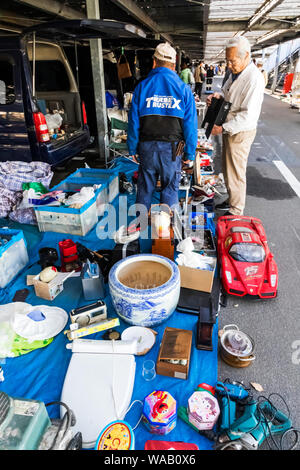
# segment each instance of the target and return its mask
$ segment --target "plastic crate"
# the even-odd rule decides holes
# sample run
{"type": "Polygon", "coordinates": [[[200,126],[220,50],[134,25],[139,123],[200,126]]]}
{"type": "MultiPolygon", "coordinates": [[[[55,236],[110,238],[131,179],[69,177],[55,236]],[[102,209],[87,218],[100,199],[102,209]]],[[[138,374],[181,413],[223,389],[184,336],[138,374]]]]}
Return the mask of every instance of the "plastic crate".
{"type": "MultiPolygon", "coordinates": [[[[92,186],[96,184],[100,184],[85,178],[80,179],[80,181],[76,178],[68,177],[53,188],[51,190],[61,190],[65,192],[69,192],[80,191],[81,188],[84,187],[92,186]]],[[[96,198],[97,213],[98,217],[103,215],[105,211],[105,206],[108,202],[108,194],[107,181],[103,181],[98,189],[95,190],[96,198]]]]}
{"type": "Polygon", "coordinates": [[[215,235],[215,225],[213,221],[214,216],[214,212],[192,212],[190,213],[189,214],[188,225],[192,230],[201,229],[206,229],[211,230],[212,234],[215,235]],[[198,216],[202,216],[204,219],[204,224],[198,224],[193,223],[193,219],[198,216]]]}
{"type": "Polygon", "coordinates": [[[35,212],[40,232],[48,232],[48,231],[84,236],[95,226],[98,221],[96,202],[95,197],[87,203],[80,209],[74,209],[63,207],[35,208],[35,212]]]}
{"type": "Polygon", "coordinates": [[[29,261],[26,241],[23,234],[23,231],[19,230],[8,229],[2,228],[4,229],[0,229],[0,237],[6,236],[10,238],[8,242],[4,245],[0,246],[0,288],[4,288],[9,282],[13,280],[20,271],[27,265],[29,261]]]}
{"type": "Polygon", "coordinates": [[[119,192],[119,173],[114,170],[102,169],[82,168],[78,170],[69,176],[73,179],[76,178],[83,178],[86,180],[90,180],[95,184],[100,184],[106,182],[108,189],[108,202],[111,203],[118,196],[119,192]]]}
{"type": "MultiPolygon", "coordinates": [[[[39,206],[34,208],[39,230],[42,232],[56,232],[84,236],[98,223],[97,199],[101,190],[101,188],[95,191],[94,197],[83,205],[80,209],[70,208],[66,206],[39,206]]],[[[60,190],[73,192],[80,189],[84,186],[90,186],[84,181],[79,182],[68,180],[64,180],[51,190],[60,190]]]]}

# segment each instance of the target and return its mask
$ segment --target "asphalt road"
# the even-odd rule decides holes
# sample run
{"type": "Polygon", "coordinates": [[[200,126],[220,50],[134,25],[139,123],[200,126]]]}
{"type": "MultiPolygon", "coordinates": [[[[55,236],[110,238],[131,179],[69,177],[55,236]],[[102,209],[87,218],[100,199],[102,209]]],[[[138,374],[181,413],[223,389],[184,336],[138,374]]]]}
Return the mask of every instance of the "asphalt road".
{"type": "MultiPolygon", "coordinates": [[[[278,295],[276,299],[257,301],[232,296],[228,297],[227,308],[221,308],[219,316],[219,330],[226,324],[236,324],[243,331],[251,336],[255,342],[255,360],[248,368],[232,368],[219,359],[219,380],[227,378],[242,381],[247,387],[251,381],[261,384],[264,390],[261,394],[267,397],[272,393],[280,393],[287,402],[294,427],[300,428],[300,259],[300,194],[295,192],[299,188],[296,182],[288,172],[289,183],[274,162],[280,160],[280,168],[285,166],[300,183],[300,113],[279,100],[265,94],[261,116],[255,141],[250,153],[247,171],[247,196],[245,214],[260,218],[265,228],[270,248],[273,252],[279,271],[279,284],[278,295]]],[[[216,155],[215,160],[215,168],[219,167],[221,145],[219,136],[215,140],[216,155]]],[[[285,405],[273,396],[275,404],[285,413],[285,405]]],[[[252,389],[255,397],[261,395],[252,389]]]]}

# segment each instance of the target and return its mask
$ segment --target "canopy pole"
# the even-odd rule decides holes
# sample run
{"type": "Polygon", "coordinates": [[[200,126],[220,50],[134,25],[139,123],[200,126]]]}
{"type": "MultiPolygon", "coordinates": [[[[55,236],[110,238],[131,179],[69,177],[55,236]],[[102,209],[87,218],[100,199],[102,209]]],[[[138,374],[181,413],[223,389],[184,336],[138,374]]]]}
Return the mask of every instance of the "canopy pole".
{"type": "Polygon", "coordinates": [[[36,33],[34,30],[33,34],[32,47],[32,90],[33,96],[35,99],[36,89],[36,33]]]}
{"type": "MultiPolygon", "coordinates": [[[[108,146],[109,142],[108,135],[107,116],[105,92],[104,67],[103,62],[102,39],[90,39],[90,48],[92,67],[94,90],[96,114],[99,155],[101,161],[104,162],[106,167],[108,164],[109,154],[109,150],[108,146]]],[[[86,0],[87,15],[88,19],[100,19],[100,15],[99,0],[86,0]]]]}

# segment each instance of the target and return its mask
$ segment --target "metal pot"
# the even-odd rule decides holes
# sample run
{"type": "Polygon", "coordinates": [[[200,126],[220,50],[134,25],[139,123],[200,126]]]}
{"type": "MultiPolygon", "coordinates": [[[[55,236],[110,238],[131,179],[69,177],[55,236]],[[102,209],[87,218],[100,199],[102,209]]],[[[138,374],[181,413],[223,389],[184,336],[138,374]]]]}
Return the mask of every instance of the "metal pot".
{"type": "Polygon", "coordinates": [[[246,367],[250,365],[255,359],[255,355],[253,353],[255,344],[252,338],[238,329],[237,325],[226,325],[223,329],[223,333],[220,338],[220,354],[223,360],[229,365],[235,367],[246,367]]]}

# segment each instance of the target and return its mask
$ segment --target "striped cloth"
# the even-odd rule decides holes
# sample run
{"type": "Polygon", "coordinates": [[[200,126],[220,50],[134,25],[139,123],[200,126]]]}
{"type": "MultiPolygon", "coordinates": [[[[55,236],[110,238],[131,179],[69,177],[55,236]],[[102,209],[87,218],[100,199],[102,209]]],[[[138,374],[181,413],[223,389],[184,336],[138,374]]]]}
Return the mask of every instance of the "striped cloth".
{"type": "MultiPolygon", "coordinates": [[[[47,189],[49,186],[53,177],[53,173],[49,164],[41,162],[34,162],[8,161],[6,162],[0,162],[0,218],[5,218],[12,212],[15,210],[22,200],[23,196],[22,187],[23,183],[38,182],[43,184],[47,189]]],[[[32,219],[31,213],[26,213],[24,220],[32,219]]],[[[15,218],[18,215],[20,219],[20,214],[15,214],[15,218]]],[[[25,223],[31,223],[26,221],[25,223]]]]}
{"type": "Polygon", "coordinates": [[[42,162],[34,162],[8,161],[6,162],[0,162],[0,186],[4,186],[8,189],[12,191],[22,191],[22,184],[28,182],[39,182],[43,184],[47,189],[51,182],[52,176],[53,178],[53,173],[49,164],[42,162]]]}

